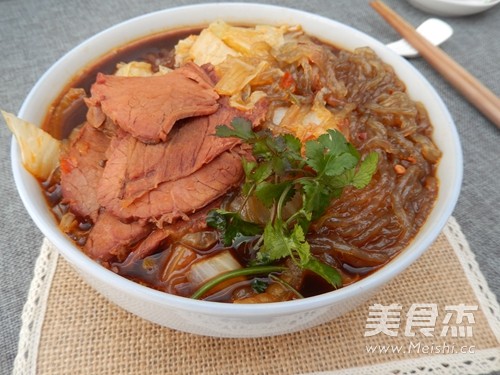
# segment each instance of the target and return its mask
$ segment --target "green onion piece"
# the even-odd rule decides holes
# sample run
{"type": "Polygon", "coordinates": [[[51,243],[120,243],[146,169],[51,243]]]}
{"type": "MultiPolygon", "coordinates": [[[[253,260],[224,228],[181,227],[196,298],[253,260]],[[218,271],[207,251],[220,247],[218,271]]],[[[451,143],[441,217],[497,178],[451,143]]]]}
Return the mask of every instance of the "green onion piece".
{"type": "Polygon", "coordinates": [[[287,269],[286,267],[278,266],[253,266],[255,267],[250,267],[226,272],[219,275],[210,280],[201,286],[191,297],[193,299],[199,299],[206,293],[214,287],[219,284],[225,281],[236,277],[253,275],[268,274],[272,272],[281,272],[287,269]]]}

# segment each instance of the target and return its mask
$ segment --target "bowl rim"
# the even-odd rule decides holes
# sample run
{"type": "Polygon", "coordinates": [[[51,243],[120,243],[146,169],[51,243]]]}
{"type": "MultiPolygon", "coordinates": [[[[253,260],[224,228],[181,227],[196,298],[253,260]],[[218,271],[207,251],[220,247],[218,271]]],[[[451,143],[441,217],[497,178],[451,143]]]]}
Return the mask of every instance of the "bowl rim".
{"type": "MultiPolygon", "coordinates": [[[[359,35],[373,46],[384,49],[401,59],[401,63],[408,65],[434,96],[442,113],[448,123],[457,152],[453,188],[444,207],[443,213],[434,224],[431,235],[420,240],[419,248],[412,248],[414,240],[397,256],[388,263],[368,277],[338,290],[299,300],[272,303],[272,310],[268,304],[242,305],[195,300],[158,291],[127,279],[103,267],[83,253],[61,232],[53,225],[46,222],[41,211],[33,208],[31,193],[22,181],[30,174],[24,170],[20,161],[19,149],[13,137],[11,145],[11,165],[18,192],[29,214],[39,229],[55,246],[61,255],[80,272],[88,273],[103,283],[110,284],[120,291],[142,300],[146,300],[154,304],[169,306],[188,311],[196,311],[211,315],[228,316],[265,316],[304,311],[326,306],[356,295],[360,291],[369,291],[379,287],[403,271],[419,257],[435,240],[451,215],[459,196],[463,173],[462,151],[458,134],[452,118],[441,98],[432,86],[419,71],[408,62],[389,50],[379,41],[373,37],[341,22],[319,15],[288,7],[264,4],[235,2],[237,3],[203,3],[169,8],[148,13],[122,21],[92,36],[74,47],[55,62],[39,79],[30,91],[17,114],[22,118],[29,109],[30,104],[38,90],[42,87],[47,77],[53,74],[69,57],[91,45],[105,35],[114,34],[156,15],[165,15],[172,16],[180,12],[194,12],[211,8],[239,11],[250,8],[260,11],[285,11],[296,17],[324,22],[347,30],[351,33],[359,35]]],[[[108,49],[108,51],[131,42],[129,40],[108,49]]],[[[85,61],[87,66],[93,63],[95,59],[85,61]]],[[[170,29],[166,20],[164,30],[170,29]]],[[[137,35],[136,40],[147,36],[137,35]]],[[[45,107],[42,113],[47,114],[45,107]]]]}

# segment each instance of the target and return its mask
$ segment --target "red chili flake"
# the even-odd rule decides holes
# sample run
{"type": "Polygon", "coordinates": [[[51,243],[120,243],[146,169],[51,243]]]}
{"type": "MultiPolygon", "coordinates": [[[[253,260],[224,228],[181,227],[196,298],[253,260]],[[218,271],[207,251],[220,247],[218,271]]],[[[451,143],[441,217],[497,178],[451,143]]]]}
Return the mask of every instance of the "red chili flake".
{"type": "Polygon", "coordinates": [[[294,81],[293,77],[289,71],[285,72],[283,76],[281,77],[280,84],[279,84],[282,89],[287,89],[291,88],[294,83],[294,81]]]}
{"type": "Polygon", "coordinates": [[[367,136],[367,133],[365,132],[359,132],[357,135],[358,139],[362,141],[366,140],[367,136]]]}

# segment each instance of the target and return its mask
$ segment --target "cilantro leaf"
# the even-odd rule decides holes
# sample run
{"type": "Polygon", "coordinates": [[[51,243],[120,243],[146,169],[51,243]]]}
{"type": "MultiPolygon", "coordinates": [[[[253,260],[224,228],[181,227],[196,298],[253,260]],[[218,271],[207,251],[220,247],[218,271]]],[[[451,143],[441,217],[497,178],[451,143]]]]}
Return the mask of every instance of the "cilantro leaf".
{"type": "Polygon", "coordinates": [[[237,117],[232,120],[231,124],[232,128],[225,125],[220,125],[216,127],[216,135],[220,137],[236,137],[241,139],[247,141],[255,137],[255,133],[253,131],[251,122],[244,118],[237,117]]]}
{"type": "Polygon", "coordinates": [[[341,174],[330,179],[329,182],[330,187],[335,188],[342,188],[346,186],[351,185],[358,189],[361,189],[367,186],[377,169],[378,159],[378,154],[375,152],[370,152],[360,164],[357,171],[353,168],[345,171],[341,174]]]}
{"type": "Polygon", "coordinates": [[[251,174],[257,166],[257,163],[253,161],[250,161],[245,158],[242,158],[242,164],[245,175],[247,176],[251,175],[251,174]]]}
{"type": "Polygon", "coordinates": [[[231,213],[221,210],[210,210],[208,214],[207,213],[206,221],[207,225],[222,232],[226,231],[227,225],[227,215],[231,213]]]}
{"type": "Polygon", "coordinates": [[[299,158],[300,156],[301,151],[302,147],[301,141],[296,137],[290,134],[284,134],[283,137],[287,150],[295,157],[299,158]]]}
{"type": "Polygon", "coordinates": [[[273,148],[277,153],[281,153],[287,156],[287,158],[299,160],[302,159],[301,154],[302,143],[299,139],[294,136],[290,134],[282,134],[284,135],[279,135],[274,138],[274,143],[273,148]]]}
{"type": "Polygon", "coordinates": [[[267,132],[260,132],[252,142],[248,142],[253,145],[252,151],[255,157],[260,161],[264,160],[265,161],[270,160],[272,156],[272,150],[270,149],[266,135],[267,132]]]}
{"type": "Polygon", "coordinates": [[[291,240],[294,245],[294,249],[299,257],[300,261],[300,265],[303,266],[309,262],[311,258],[310,247],[309,243],[306,240],[302,227],[296,224],[290,236],[291,240]]]}
{"type": "Polygon", "coordinates": [[[299,181],[303,188],[304,193],[303,196],[303,211],[311,213],[313,221],[322,215],[330,203],[330,199],[331,191],[328,187],[322,184],[318,181],[313,179],[303,179],[299,181]]]}
{"type": "Polygon", "coordinates": [[[345,171],[341,174],[340,175],[331,177],[328,182],[329,186],[332,188],[338,189],[342,189],[347,186],[352,184],[352,181],[354,177],[355,171],[354,169],[350,169],[345,171]]]}
{"type": "Polygon", "coordinates": [[[346,170],[353,168],[357,165],[358,159],[349,153],[343,153],[335,157],[330,156],[326,160],[326,164],[324,169],[324,173],[328,176],[334,176],[342,174],[346,170]]]}
{"type": "Polygon", "coordinates": [[[305,164],[304,158],[302,156],[302,144],[300,140],[290,134],[287,134],[277,137],[280,140],[278,150],[279,155],[276,159],[282,162],[282,167],[281,171],[286,172],[292,170],[301,170],[305,164]]]}
{"type": "Polygon", "coordinates": [[[244,172],[246,177],[245,182],[242,187],[242,192],[246,197],[251,193],[254,188],[265,181],[273,172],[273,167],[270,162],[263,162],[259,164],[254,162],[250,162],[243,158],[242,160],[244,172]]]}
{"type": "Polygon", "coordinates": [[[317,140],[324,148],[328,149],[330,154],[334,155],[338,155],[342,153],[349,152],[349,147],[347,141],[341,132],[334,130],[329,129],[326,133],[321,135],[317,140]]]}
{"type": "Polygon", "coordinates": [[[266,180],[273,172],[272,164],[268,162],[263,162],[258,165],[253,172],[251,176],[252,181],[256,183],[260,183],[266,180]]]}
{"type": "Polygon", "coordinates": [[[235,212],[231,212],[219,209],[209,211],[206,219],[207,225],[218,230],[221,234],[224,245],[228,247],[241,237],[254,236],[262,233],[262,228],[257,224],[243,220],[239,214],[235,212]]]}
{"type": "Polygon", "coordinates": [[[261,257],[265,257],[270,261],[278,260],[285,257],[290,256],[292,250],[291,245],[291,239],[287,237],[283,231],[283,222],[277,219],[274,224],[270,221],[265,227],[263,236],[264,240],[264,244],[259,252],[261,257]]]}
{"type": "Polygon", "coordinates": [[[348,143],[348,147],[349,153],[355,157],[358,161],[361,159],[361,155],[357,149],[350,143],[348,143]]]}
{"type": "MultiPolygon", "coordinates": [[[[277,202],[283,193],[288,187],[292,185],[293,181],[287,181],[279,183],[272,183],[264,181],[256,187],[255,194],[264,205],[265,207],[270,208],[273,204],[277,202]]],[[[284,203],[288,202],[292,198],[296,191],[293,188],[288,190],[287,196],[285,198],[284,203]]]]}
{"type": "Polygon", "coordinates": [[[257,166],[257,163],[252,161],[248,161],[245,157],[241,159],[242,162],[242,166],[246,177],[245,182],[242,186],[242,193],[246,196],[250,193],[252,189],[255,185],[251,177],[252,173],[257,166]]]}
{"type": "Polygon", "coordinates": [[[336,288],[342,286],[342,281],[340,273],[334,268],[321,262],[313,256],[310,251],[310,245],[306,240],[304,232],[299,225],[295,225],[292,232],[287,236],[280,227],[282,223],[278,222],[278,228],[269,223],[264,231],[265,255],[271,260],[277,260],[290,255],[298,265],[315,273],[324,279],[336,288]]]}
{"type": "Polygon", "coordinates": [[[324,148],[318,141],[314,140],[306,141],[305,147],[306,163],[318,173],[321,173],[324,169],[326,163],[325,158],[324,152],[324,148]]]}
{"type": "Polygon", "coordinates": [[[298,257],[298,264],[307,263],[310,257],[310,245],[305,239],[304,233],[302,229],[299,225],[296,224],[291,234],[285,229],[284,224],[281,220],[276,220],[274,224],[268,223],[264,231],[264,245],[260,251],[263,256],[267,256],[271,260],[278,260],[290,256],[297,261],[298,257]]]}
{"type": "Polygon", "coordinates": [[[253,242],[255,257],[250,260],[250,264],[268,264],[289,257],[300,267],[316,273],[335,287],[341,286],[341,276],[335,268],[323,263],[313,256],[306,235],[312,221],[322,216],[333,198],[340,196],[344,187],[351,185],[359,189],[367,185],[376,171],[379,156],[375,152],[368,154],[360,163],[361,155],[345,138],[339,131],[331,130],[314,140],[309,140],[304,144],[292,134],[273,135],[270,130],[253,131],[251,122],[243,118],[237,118],[232,121],[230,126],[220,125],[216,130],[216,134],[222,137],[238,137],[251,146],[254,160],[241,159],[246,180],[241,189],[245,204],[250,196],[254,196],[267,208],[271,210],[270,220],[263,229],[259,224],[245,221],[239,213],[220,210],[212,210],[207,217],[207,223],[218,230],[225,245],[237,246],[242,243],[253,242]],[[285,206],[297,192],[302,200],[302,206],[284,221],[283,216],[285,206]],[[261,237],[255,242],[257,234],[261,237]]]}
{"type": "Polygon", "coordinates": [[[257,278],[256,278],[252,280],[251,285],[252,289],[257,293],[264,293],[267,288],[269,284],[264,280],[257,278]]]}
{"type": "Polygon", "coordinates": [[[353,177],[352,181],[352,185],[358,189],[361,189],[367,186],[377,169],[379,155],[375,152],[370,152],[366,157],[361,163],[358,170],[353,177]]]}
{"type": "Polygon", "coordinates": [[[325,174],[328,176],[334,176],[342,174],[344,171],[355,167],[359,159],[359,155],[355,149],[351,147],[344,137],[339,131],[329,130],[326,134],[321,135],[317,140],[311,140],[306,142],[306,163],[316,171],[319,177],[325,174]]]}

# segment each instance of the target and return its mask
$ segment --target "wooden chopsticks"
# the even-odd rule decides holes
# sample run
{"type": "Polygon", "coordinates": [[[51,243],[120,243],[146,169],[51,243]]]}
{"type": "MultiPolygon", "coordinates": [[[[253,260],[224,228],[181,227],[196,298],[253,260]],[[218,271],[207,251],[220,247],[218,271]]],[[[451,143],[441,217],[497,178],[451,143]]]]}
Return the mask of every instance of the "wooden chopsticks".
{"type": "Polygon", "coordinates": [[[423,37],[415,31],[413,27],[395,12],[380,0],[369,3],[404,39],[414,47],[427,62],[431,65],[458,91],[472,104],[500,129],[500,99],[492,92],[448,55],[439,48],[433,45],[423,37]]]}

